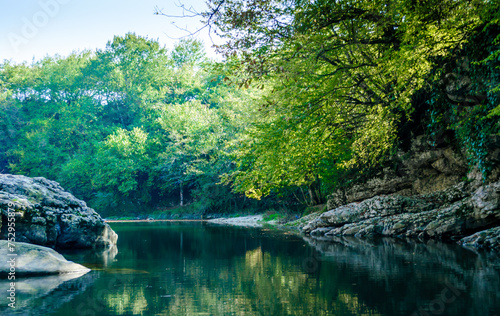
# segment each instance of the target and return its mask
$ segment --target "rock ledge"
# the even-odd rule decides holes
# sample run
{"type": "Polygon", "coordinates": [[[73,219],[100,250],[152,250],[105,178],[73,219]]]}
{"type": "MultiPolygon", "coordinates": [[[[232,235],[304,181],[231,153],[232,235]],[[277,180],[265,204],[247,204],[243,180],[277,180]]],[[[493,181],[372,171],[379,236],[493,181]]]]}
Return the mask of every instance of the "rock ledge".
{"type": "Polygon", "coordinates": [[[352,236],[356,237],[373,236],[430,238],[458,240],[462,245],[495,250],[500,250],[500,182],[496,182],[481,186],[469,194],[466,183],[460,183],[446,190],[426,195],[408,197],[395,194],[377,196],[360,202],[356,202],[337,207],[319,215],[301,229],[305,234],[318,239],[329,239],[339,236],[352,236]]]}

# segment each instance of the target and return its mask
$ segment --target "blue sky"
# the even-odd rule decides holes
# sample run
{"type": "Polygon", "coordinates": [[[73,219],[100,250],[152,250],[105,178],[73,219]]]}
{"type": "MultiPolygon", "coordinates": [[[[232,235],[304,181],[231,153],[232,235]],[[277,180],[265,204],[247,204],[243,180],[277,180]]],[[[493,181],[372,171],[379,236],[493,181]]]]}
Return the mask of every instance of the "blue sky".
{"type": "MultiPolygon", "coordinates": [[[[6,59],[18,63],[26,61],[30,64],[33,59],[38,60],[46,56],[60,55],[65,57],[72,52],[87,49],[94,50],[98,48],[104,48],[107,42],[117,35],[123,36],[128,32],[134,32],[139,35],[157,40],[168,48],[172,48],[177,39],[188,34],[177,27],[186,28],[192,31],[197,30],[202,25],[197,18],[175,19],[154,15],[156,5],[166,13],[173,15],[182,15],[182,10],[179,6],[180,1],[187,7],[192,7],[199,11],[206,9],[205,0],[50,0],[0,0],[0,62],[6,59]]],[[[205,42],[209,57],[215,57],[210,39],[207,31],[203,31],[197,37],[205,42]]]]}

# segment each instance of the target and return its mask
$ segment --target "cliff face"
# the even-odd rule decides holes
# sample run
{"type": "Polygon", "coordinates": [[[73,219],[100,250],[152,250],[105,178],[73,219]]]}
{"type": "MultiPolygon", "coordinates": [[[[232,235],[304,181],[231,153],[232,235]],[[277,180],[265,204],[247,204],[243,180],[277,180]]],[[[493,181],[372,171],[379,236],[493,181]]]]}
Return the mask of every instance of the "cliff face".
{"type": "Polygon", "coordinates": [[[327,208],[330,210],[343,205],[368,199],[378,195],[389,194],[397,194],[403,196],[412,196],[422,194],[429,194],[435,192],[442,191],[460,183],[466,178],[468,169],[466,160],[461,153],[454,151],[452,147],[448,146],[442,147],[436,147],[429,145],[424,136],[419,136],[411,143],[411,149],[407,152],[398,154],[401,161],[400,166],[395,170],[386,169],[377,176],[361,184],[356,184],[345,190],[339,190],[328,197],[327,208]]]}
{"type": "Polygon", "coordinates": [[[467,172],[466,162],[462,155],[449,147],[434,148],[426,144],[422,136],[415,139],[409,152],[401,154],[402,166],[398,171],[386,170],[382,174],[362,184],[355,185],[346,190],[336,192],[330,196],[327,205],[328,212],[318,215],[302,228],[304,233],[318,239],[330,239],[336,236],[388,236],[428,238],[440,238],[457,240],[463,238],[460,242],[465,245],[500,250],[499,242],[500,222],[500,185],[498,163],[487,183],[483,183],[480,174],[473,172],[467,172]],[[478,232],[478,234],[465,238],[466,236],[478,232]]]}
{"type": "Polygon", "coordinates": [[[103,248],[110,247],[116,244],[117,238],[116,234],[93,209],[89,208],[85,203],[64,190],[58,183],[41,177],[31,178],[23,176],[0,174],[0,239],[7,239],[14,236],[8,233],[15,233],[15,241],[31,243],[56,248],[103,248]]]}

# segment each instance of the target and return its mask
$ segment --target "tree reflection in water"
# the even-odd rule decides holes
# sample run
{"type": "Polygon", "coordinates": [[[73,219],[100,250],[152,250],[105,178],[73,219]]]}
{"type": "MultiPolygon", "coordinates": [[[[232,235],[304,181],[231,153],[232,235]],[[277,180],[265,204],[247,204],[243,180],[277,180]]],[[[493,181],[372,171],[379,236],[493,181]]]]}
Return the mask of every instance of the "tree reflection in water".
{"type": "MultiPolygon", "coordinates": [[[[498,292],[500,282],[496,257],[489,258],[457,246],[434,242],[421,243],[412,241],[389,239],[377,240],[341,239],[325,242],[303,238],[296,235],[258,229],[242,229],[231,227],[211,226],[201,222],[178,223],[115,223],[112,228],[119,234],[118,252],[114,257],[76,254],[68,259],[92,265],[94,270],[84,279],[87,285],[74,293],[71,299],[52,308],[55,315],[282,315],[415,315],[438,312],[442,315],[492,315],[500,312],[498,292]],[[315,263],[308,267],[304,262],[315,263]]],[[[47,299],[71,285],[64,289],[57,289],[46,295],[47,299]]]]}

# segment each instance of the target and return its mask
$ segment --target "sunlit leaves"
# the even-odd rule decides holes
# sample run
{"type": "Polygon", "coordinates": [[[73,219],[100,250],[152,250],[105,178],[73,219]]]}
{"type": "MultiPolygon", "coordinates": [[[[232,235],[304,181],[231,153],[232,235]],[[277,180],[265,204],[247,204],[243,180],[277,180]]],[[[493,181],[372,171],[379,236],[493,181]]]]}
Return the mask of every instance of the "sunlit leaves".
{"type": "Polygon", "coordinates": [[[409,118],[413,110],[411,102],[413,93],[425,85],[424,79],[434,66],[435,60],[460,47],[480,22],[479,13],[485,2],[481,1],[364,1],[341,0],[337,1],[257,1],[236,0],[222,2],[212,1],[211,21],[228,39],[227,44],[219,48],[229,56],[240,56],[227,59],[234,67],[232,80],[242,88],[250,85],[271,87],[252,107],[260,110],[251,120],[253,128],[247,131],[237,159],[240,169],[229,177],[236,189],[253,197],[258,197],[287,186],[312,185],[318,181],[342,182],[328,177],[344,168],[376,166],[387,158],[397,144],[396,128],[403,117],[409,118]],[[267,18],[263,13],[271,5],[274,9],[267,18]]]}
{"type": "Polygon", "coordinates": [[[170,55],[175,67],[180,68],[184,66],[197,66],[205,61],[205,53],[203,44],[200,40],[190,39],[184,39],[177,43],[174,47],[170,55]]]}
{"type": "Polygon", "coordinates": [[[113,189],[116,187],[118,191],[125,195],[132,191],[137,191],[139,183],[138,179],[141,173],[146,174],[151,163],[149,156],[150,152],[148,145],[148,135],[140,128],[137,127],[130,131],[119,129],[114,133],[108,136],[104,143],[101,144],[96,157],[99,167],[97,175],[94,179],[94,183],[97,188],[113,189]]]}

